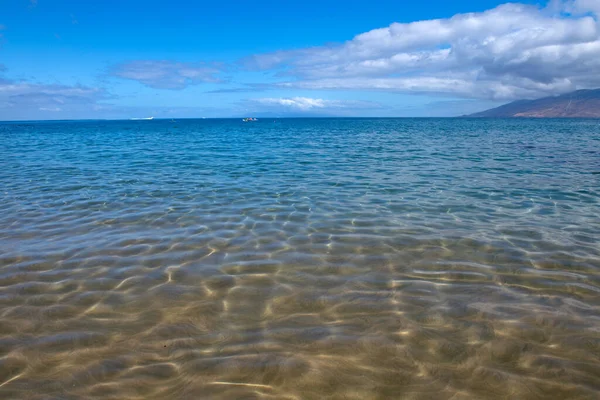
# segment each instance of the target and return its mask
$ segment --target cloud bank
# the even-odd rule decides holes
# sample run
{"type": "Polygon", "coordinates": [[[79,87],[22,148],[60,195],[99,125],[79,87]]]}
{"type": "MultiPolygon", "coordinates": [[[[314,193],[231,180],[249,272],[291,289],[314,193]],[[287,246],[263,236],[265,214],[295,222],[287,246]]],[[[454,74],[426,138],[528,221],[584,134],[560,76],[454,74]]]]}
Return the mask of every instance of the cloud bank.
{"type": "Polygon", "coordinates": [[[110,74],[117,77],[136,81],[144,85],[152,88],[161,89],[180,90],[192,85],[203,83],[218,83],[223,81],[218,75],[222,72],[217,63],[190,63],[166,61],[144,60],[138,60],[125,63],[119,64],[111,68],[110,74]]]}
{"type": "Polygon", "coordinates": [[[334,100],[318,98],[302,97],[274,97],[270,98],[256,98],[246,100],[240,103],[241,108],[250,113],[260,115],[292,116],[356,116],[358,112],[366,112],[373,111],[376,113],[384,109],[384,106],[375,102],[351,100],[334,100]]]}
{"type": "Polygon", "coordinates": [[[346,109],[369,108],[379,108],[380,106],[375,103],[362,101],[340,100],[327,100],[318,98],[298,97],[294,97],[292,98],[265,98],[253,99],[252,101],[261,105],[274,107],[284,110],[288,109],[304,111],[320,109],[321,110],[346,109]]]}
{"type": "Polygon", "coordinates": [[[600,87],[600,26],[598,19],[600,12],[600,0],[574,0],[570,1],[552,1],[544,8],[520,4],[505,4],[481,13],[459,14],[451,18],[428,20],[409,23],[394,23],[387,27],[363,33],[342,44],[255,55],[242,61],[248,68],[274,71],[276,76],[285,80],[274,85],[283,88],[318,89],[382,90],[413,93],[444,94],[466,98],[501,100],[538,97],[566,92],[577,89],[600,87]]]}
{"type": "MultiPolygon", "coordinates": [[[[57,113],[61,112],[65,115],[73,116],[92,111],[99,106],[99,102],[108,98],[107,93],[101,89],[77,85],[42,84],[5,79],[0,76],[0,119],[9,120],[28,119],[32,117],[39,118],[52,118],[57,113]]],[[[0,72],[5,71],[4,67],[0,64],[0,72]]]]}
{"type": "Polygon", "coordinates": [[[223,110],[206,107],[171,107],[165,106],[145,107],[115,105],[110,102],[114,97],[102,89],[76,85],[40,84],[23,81],[8,80],[0,77],[0,120],[30,120],[35,119],[44,120],[67,119],[126,119],[134,117],[141,117],[154,116],[158,118],[190,117],[213,116],[224,117],[223,110]]]}

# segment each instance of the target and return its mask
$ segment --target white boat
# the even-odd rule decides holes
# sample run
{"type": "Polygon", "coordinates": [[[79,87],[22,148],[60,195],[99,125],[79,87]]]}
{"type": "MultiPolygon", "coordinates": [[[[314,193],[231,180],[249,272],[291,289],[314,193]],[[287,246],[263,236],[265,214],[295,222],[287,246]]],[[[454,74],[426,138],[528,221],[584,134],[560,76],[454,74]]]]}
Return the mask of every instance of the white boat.
{"type": "Polygon", "coordinates": [[[138,118],[132,118],[129,120],[152,120],[154,119],[153,115],[152,117],[138,118]]]}
{"type": "Polygon", "coordinates": [[[254,122],[258,120],[255,118],[249,117],[251,118],[245,118],[241,121],[246,122],[254,122]]]}

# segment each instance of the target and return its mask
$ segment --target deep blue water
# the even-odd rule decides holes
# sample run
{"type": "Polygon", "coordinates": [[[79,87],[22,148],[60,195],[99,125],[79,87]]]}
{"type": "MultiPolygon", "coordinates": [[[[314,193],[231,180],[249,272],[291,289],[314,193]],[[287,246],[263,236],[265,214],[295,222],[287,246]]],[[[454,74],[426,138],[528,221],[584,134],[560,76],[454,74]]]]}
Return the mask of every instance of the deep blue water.
{"type": "Polygon", "coordinates": [[[10,398],[43,398],[44,394],[92,398],[242,398],[344,398],[450,398],[460,392],[468,398],[593,398],[600,394],[600,120],[372,119],[281,119],[244,123],[239,120],[184,120],[0,123],[0,364],[0,394],[10,398]]]}

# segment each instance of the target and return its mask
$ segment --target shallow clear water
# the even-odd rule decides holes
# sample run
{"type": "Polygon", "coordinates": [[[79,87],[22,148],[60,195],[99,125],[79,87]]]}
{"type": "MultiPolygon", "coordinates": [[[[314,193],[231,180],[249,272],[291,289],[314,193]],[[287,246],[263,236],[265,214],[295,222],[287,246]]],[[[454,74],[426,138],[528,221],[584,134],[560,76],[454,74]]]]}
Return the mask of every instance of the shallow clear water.
{"type": "Polygon", "coordinates": [[[4,399],[235,399],[594,399],[600,397],[600,120],[514,120],[308,119],[243,123],[237,120],[17,123],[0,123],[0,397],[4,399]]]}

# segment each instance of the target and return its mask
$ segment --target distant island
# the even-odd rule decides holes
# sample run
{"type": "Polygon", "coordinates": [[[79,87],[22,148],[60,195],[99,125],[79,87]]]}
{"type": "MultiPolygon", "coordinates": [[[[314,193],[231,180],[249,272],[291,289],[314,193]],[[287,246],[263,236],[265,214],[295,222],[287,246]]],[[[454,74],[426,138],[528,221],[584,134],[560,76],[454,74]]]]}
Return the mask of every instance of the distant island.
{"type": "Polygon", "coordinates": [[[547,97],[535,100],[520,100],[492,109],[465,116],[468,117],[493,118],[516,118],[520,117],[541,118],[600,118],[600,89],[592,90],[580,90],[558,96],[547,97]]]}

